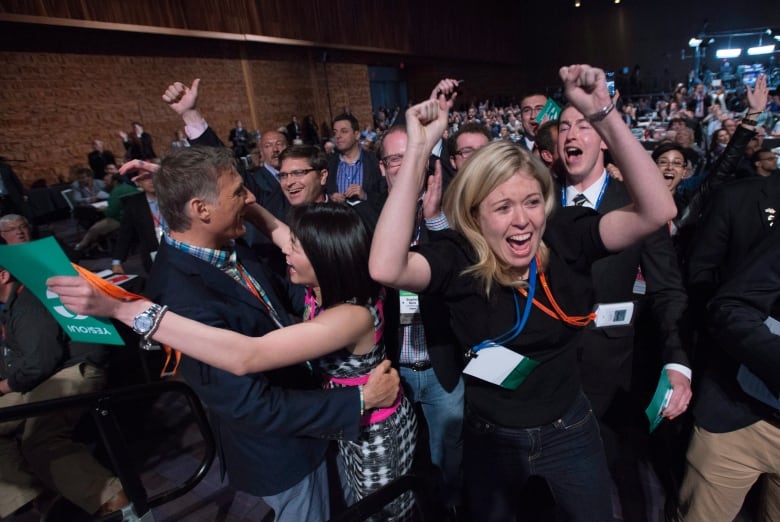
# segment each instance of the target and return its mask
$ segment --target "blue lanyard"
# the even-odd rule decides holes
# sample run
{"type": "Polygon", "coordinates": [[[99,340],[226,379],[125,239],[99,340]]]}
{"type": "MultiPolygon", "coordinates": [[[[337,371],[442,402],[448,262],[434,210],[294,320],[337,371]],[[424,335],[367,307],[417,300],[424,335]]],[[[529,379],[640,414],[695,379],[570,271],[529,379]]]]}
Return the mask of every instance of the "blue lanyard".
{"type": "MultiPolygon", "coordinates": [[[[608,173],[607,174],[596,202],[594,206],[594,210],[598,210],[604,195],[606,189],[611,179],[608,173]]],[[[566,190],[566,186],[564,183],[561,188],[561,203],[562,207],[567,207],[566,190]]]]}
{"type": "Polygon", "coordinates": [[[493,339],[486,340],[471,349],[474,353],[481,349],[491,345],[502,345],[511,341],[518,337],[523,330],[529,317],[536,286],[537,267],[536,258],[534,258],[530,265],[529,280],[529,286],[527,300],[522,319],[520,316],[520,309],[518,295],[519,291],[513,293],[516,315],[516,321],[513,327],[503,334],[493,339]]]}

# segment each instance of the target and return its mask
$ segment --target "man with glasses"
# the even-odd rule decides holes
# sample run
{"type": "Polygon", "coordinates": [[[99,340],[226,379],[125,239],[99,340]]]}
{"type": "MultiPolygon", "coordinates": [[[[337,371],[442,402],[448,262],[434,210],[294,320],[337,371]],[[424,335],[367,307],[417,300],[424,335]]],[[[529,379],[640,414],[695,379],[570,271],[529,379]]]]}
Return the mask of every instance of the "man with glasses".
{"type": "Polygon", "coordinates": [[[313,203],[326,202],[325,186],[328,175],[326,155],[319,148],[311,145],[294,145],[285,149],[280,156],[281,167],[278,174],[284,195],[291,206],[298,206],[313,203]]]}
{"type": "Polygon", "coordinates": [[[456,171],[459,170],[471,154],[491,142],[491,135],[485,126],[481,123],[469,122],[461,126],[457,133],[453,134],[449,140],[450,160],[450,164],[456,171]]]}
{"type": "Polygon", "coordinates": [[[519,140],[519,144],[528,150],[532,152],[534,143],[536,131],[540,123],[536,121],[536,117],[540,114],[547,102],[547,97],[543,94],[535,94],[531,94],[522,99],[521,104],[521,121],[523,129],[523,139],[519,140]]]}
{"type": "Polygon", "coordinates": [[[766,177],[778,174],[778,159],[777,155],[767,148],[761,148],[752,155],[751,160],[755,166],[756,172],[759,176],[766,177]]]}
{"type": "MultiPolygon", "coordinates": [[[[461,376],[463,359],[453,340],[444,304],[435,298],[389,289],[385,305],[385,341],[388,357],[400,370],[401,378],[407,395],[412,402],[420,405],[428,428],[430,459],[436,470],[437,505],[445,507],[447,512],[440,517],[452,516],[460,501],[460,491],[462,452],[462,429],[464,385],[461,376]]],[[[408,139],[405,126],[397,125],[390,128],[377,144],[381,172],[387,181],[388,193],[392,190],[405,153],[408,139]]],[[[429,241],[429,231],[440,230],[448,226],[438,203],[433,205],[424,188],[420,196],[418,217],[411,247],[429,241]]],[[[468,122],[462,128],[475,127],[487,132],[482,124],[468,122]]],[[[477,147],[489,143],[488,137],[477,134],[485,142],[477,147]]]]}

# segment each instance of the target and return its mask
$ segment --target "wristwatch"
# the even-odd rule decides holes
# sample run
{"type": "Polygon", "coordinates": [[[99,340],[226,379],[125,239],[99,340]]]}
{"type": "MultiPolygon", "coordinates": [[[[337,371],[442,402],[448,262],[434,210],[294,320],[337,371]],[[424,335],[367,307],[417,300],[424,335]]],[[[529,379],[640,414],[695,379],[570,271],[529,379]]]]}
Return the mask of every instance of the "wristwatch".
{"type": "Polygon", "coordinates": [[[132,327],[135,333],[142,337],[141,348],[148,350],[151,346],[150,338],[154,333],[159,325],[161,319],[168,307],[153,303],[150,307],[145,310],[134,317],[132,327]]]}

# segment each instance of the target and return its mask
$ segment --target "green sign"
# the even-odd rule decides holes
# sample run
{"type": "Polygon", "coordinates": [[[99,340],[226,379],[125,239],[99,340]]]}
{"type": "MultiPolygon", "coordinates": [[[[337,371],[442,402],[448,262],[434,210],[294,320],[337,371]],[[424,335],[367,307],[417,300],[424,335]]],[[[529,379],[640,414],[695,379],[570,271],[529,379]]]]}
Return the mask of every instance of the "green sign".
{"type": "Polygon", "coordinates": [[[78,275],[59,245],[52,236],[43,239],[15,245],[0,245],[0,265],[6,269],[41,301],[73,341],[118,345],[126,344],[108,319],[98,318],[76,314],[64,307],[56,294],[48,290],[45,280],[56,275],[78,275]]]}
{"type": "Polygon", "coordinates": [[[535,119],[538,123],[542,123],[546,121],[558,120],[561,112],[561,107],[552,99],[548,99],[542,110],[535,119]]]}

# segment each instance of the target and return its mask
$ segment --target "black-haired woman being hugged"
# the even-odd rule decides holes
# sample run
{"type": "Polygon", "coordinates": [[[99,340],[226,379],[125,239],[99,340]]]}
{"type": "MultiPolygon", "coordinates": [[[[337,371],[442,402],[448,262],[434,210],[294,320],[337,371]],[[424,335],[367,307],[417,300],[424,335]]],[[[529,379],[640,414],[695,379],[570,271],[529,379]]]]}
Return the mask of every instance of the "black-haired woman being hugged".
{"type": "MultiPolygon", "coordinates": [[[[204,325],[167,312],[160,321],[153,338],[208,364],[239,375],[278,368],[314,359],[327,376],[326,387],[362,386],[371,371],[385,359],[381,287],[371,279],[368,270],[370,240],[368,231],[360,217],[351,207],[325,203],[298,207],[292,210],[288,226],[257,205],[250,207],[248,218],[269,235],[285,254],[292,282],[305,285],[308,289],[303,322],[254,338],[204,325]],[[214,346],[231,347],[224,350],[213,350],[214,346]]],[[[361,437],[356,441],[339,440],[340,456],[343,460],[345,499],[350,503],[357,501],[410,470],[416,442],[416,420],[410,404],[399,388],[398,397],[391,407],[365,411],[361,419],[361,437]]],[[[50,280],[52,290],[59,294],[63,303],[73,310],[80,310],[91,315],[115,317],[130,326],[136,315],[149,307],[148,301],[120,302],[100,293],[78,277],[58,277],[50,280]]],[[[413,501],[412,492],[407,492],[376,514],[377,520],[405,520],[410,518],[413,501]]]]}
{"type": "MultiPolygon", "coordinates": [[[[565,519],[591,522],[612,520],[608,471],[598,426],[580,386],[577,365],[578,332],[591,321],[594,308],[590,271],[592,261],[624,248],[660,227],[675,215],[675,205],[652,160],[625,125],[608,94],[603,70],[577,64],[560,70],[569,102],[585,115],[582,125],[594,126],[609,147],[635,203],[602,216],[582,207],[565,208],[550,216],[554,203],[553,181],[548,170],[533,155],[511,143],[495,142],[475,152],[455,177],[445,196],[444,209],[452,230],[414,252],[407,251],[410,238],[399,231],[412,230],[416,202],[429,154],[447,124],[447,111],[452,104],[455,81],[441,81],[438,97],[407,110],[408,146],[393,190],[386,201],[374,235],[370,261],[371,275],[381,283],[409,291],[442,295],[447,305],[454,333],[464,351],[476,353],[466,369],[464,456],[464,481],[473,520],[500,521],[521,519],[524,507],[518,504],[518,493],[530,475],[544,476],[565,519]]],[[[566,154],[583,156],[584,151],[573,147],[566,154]]]]}

